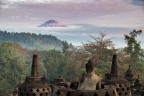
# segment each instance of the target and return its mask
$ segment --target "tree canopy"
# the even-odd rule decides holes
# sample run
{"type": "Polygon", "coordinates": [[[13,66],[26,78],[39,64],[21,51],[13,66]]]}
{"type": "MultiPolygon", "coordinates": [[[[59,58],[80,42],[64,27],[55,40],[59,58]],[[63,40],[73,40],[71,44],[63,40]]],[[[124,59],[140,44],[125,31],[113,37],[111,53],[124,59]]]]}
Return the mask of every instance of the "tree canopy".
{"type": "Polygon", "coordinates": [[[10,42],[0,42],[0,86],[1,84],[0,91],[0,96],[10,96],[11,92],[12,94],[13,89],[16,85],[19,82],[17,81],[23,80],[24,76],[25,78],[26,73],[25,71],[26,67],[23,60],[22,59],[19,54],[18,52],[17,54],[17,49],[19,46],[18,44],[10,42]]]}

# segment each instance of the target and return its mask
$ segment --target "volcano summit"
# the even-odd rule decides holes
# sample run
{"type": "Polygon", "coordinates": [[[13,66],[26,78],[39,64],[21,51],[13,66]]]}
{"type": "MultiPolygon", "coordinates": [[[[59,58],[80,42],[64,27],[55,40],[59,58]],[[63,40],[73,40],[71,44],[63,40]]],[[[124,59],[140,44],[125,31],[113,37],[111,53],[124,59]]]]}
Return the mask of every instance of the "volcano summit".
{"type": "Polygon", "coordinates": [[[39,27],[65,27],[67,26],[62,24],[58,21],[54,20],[49,20],[44,23],[38,26],[39,27]]]}

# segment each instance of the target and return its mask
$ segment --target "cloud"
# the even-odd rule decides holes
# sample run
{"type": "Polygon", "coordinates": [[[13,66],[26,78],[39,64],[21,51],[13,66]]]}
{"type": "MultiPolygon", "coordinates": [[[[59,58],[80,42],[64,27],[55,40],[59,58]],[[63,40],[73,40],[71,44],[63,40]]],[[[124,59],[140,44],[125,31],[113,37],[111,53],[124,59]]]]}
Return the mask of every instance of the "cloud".
{"type": "MultiPolygon", "coordinates": [[[[94,0],[5,0],[5,2],[13,4],[16,3],[59,3],[72,2],[79,3],[86,2],[90,2],[94,0]]],[[[3,0],[3,2],[4,2],[4,1],[3,0]]]]}
{"type": "Polygon", "coordinates": [[[132,0],[132,4],[134,4],[140,6],[144,6],[144,0],[132,0]]]}
{"type": "Polygon", "coordinates": [[[61,21],[64,23],[86,23],[98,25],[103,26],[121,26],[123,27],[128,25],[129,26],[133,26],[138,25],[139,27],[143,26],[144,23],[142,22],[144,18],[143,19],[144,15],[142,10],[141,7],[129,3],[128,0],[52,0],[52,3],[51,0],[4,0],[2,1],[3,5],[3,9],[0,12],[0,20],[2,25],[7,23],[8,24],[17,23],[17,21],[20,25],[20,21],[21,22],[23,26],[24,22],[28,26],[33,23],[33,25],[37,26],[37,25],[42,23],[50,19],[56,19],[61,21]]]}
{"type": "MultiPolygon", "coordinates": [[[[128,10],[132,7],[130,6],[127,7],[125,3],[121,3],[120,5],[120,2],[116,0],[109,1],[99,0],[96,1],[92,0],[80,0],[76,1],[79,2],[84,1],[88,3],[74,3],[74,0],[73,3],[69,3],[70,1],[71,0],[66,0],[65,3],[58,3],[58,1],[59,0],[55,0],[57,3],[48,4],[46,3],[36,3],[38,4],[28,3],[20,3],[20,1],[18,2],[18,0],[13,0],[13,2],[17,2],[17,3],[13,3],[6,6],[9,6],[9,10],[6,11],[12,10],[12,9],[15,14],[19,14],[19,12],[22,12],[23,14],[30,15],[35,15],[35,17],[37,16],[48,17],[46,16],[52,17],[53,15],[53,17],[70,18],[75,18],[75,17],[79,18],[86,17],[90,18],[91,17],[95,17],[101,15],[109,14],[120,13],[124,11],[130,11],[128,10]],[[113,1],[115,2],[112,2],[113,1]],[[13,9],[14,8],[16,9],[13,9]]],[[[43,0],[39,0],[39,2],[44,2],[43,0]]],[[[38,0],[34,0],[32,1],[38,2],[38,0]]],[[[24,0],[21,0],[21,1],[25,1],[27,0],[24,0]]],[[[31,0],[27,1],[27,2],[28,2],[31,0]]]]}
{"type": "Polygon", "coordinates": [[[76,3],[80,4],[81,3],[87,3],[89,5],[88,3],[100,5],[108,5],[106,4],[110,5],[113,4],[111,5],[117,4],[115,5],[120,5],[124,4],[123,1],[125,0],[120,0],[123,2],[121,2],[118,0],[109,0],[111,1],[107,0],[3,0],[0,2],[7,4],[8,5],[12,4],[13,5],[17,5],[22,3],[23,4],[43,4],[41,3],[50,4],[56,4],[54,3],[59,4],[65,4],[76,3]]]}
{"type": "Polygon", "coordinates": [[[110,9],[112,7],[117,7],[115,6],[122,7],[124,6],[124,8],[128,5],[125,5],[129,3],[129,1],[131,1],[130,3],[137,5],[139,5],[143,6],[144,4],[144,0],[5,0],[1,0],[0,4],[4,6],[1,8],[8,8],[8,6],[10,6],[9,9],[10,8],[13,6],[15,6],[21,4],[53,4],[51,5],[56,4],[58,5],[61,4],[65,5],[66,4],[70,5],[72,3],[78,3],[78,4],[82,3],[86,3],[87,5],[91,5],[87,3],[90,3],[94,5],[97,5],[95,6],[97,9],[97,6],[101,8],[100,6],[104,7],[104,6],[108,9],[110,9]],[[13,5],[11,6],[9,5],[13,5]]]}

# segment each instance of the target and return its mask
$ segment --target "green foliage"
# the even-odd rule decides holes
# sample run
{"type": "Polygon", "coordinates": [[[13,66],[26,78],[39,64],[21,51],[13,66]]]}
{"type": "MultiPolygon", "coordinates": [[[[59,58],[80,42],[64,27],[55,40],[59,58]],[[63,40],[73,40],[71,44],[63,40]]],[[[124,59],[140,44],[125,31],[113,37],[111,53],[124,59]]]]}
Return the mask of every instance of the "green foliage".
{"type": "Polygon", "coordinates": [[[63,52],[61,52],[57,50],[53,49],[54,50],[47,51],[45,54],[45,58],[43,62],[44,62],[44,66],[46,69],[45,73],[44,73],[47,79],[49,80],[53,80],[53,79],[58,77],[59,76],[64,74],[64,71],[65,67],[64,69],[66,62],[64,61],[65,59],[62,53],[63,52]]]}
{"type": "Polygon", "coordinates": [[[12,90],[19,81],[23,78],[24,78],[25,74],[25,71],[24,70],[26,66],[24,65],[24,61],[22,59],[18,54],[17,52],[17,48],[19,45],[15,43],[7,42],[0,42],[0,86],[1,84],[0,91],[0,96],[9,96],[12,91],[12,90]]]}
{"type": "Polygon", "coordinates": [[[57,78],[62,75],[65,79],[70,80],[74,79],[74,77],[78,77],[79,75],[79,70],[77,70],[78,68],[78,63],[75,62],[78,61],[74,59],[76,59],[74,53],[75,55],[75,51],[73,50],[70,51],[69,48],[69,46],[67,42],[66,41],[63,43],[66,44],[67,47],[64,46],[66,45],[64,45],[63,49],[64,49],[62,52],[54,49],[52,50],[47,51],[43,54],[41,54],[45,56],[43,57],[45,57],[43,61],[45,70],[44,74],[46,77],[48,81],[55,80],[53,79],[57,78]]]}
{"type": "Polygon", "coordinates": [[[62,52],[65,53],[67,52],[69,48],[69,44],[65,41],[62,42],[63,47],[62,48],[62,52]]]}
{"type": "Polygon", "coordinates": [[[136,38],[138,35],[142,34],[142,30],[136,31],[137,30],[133,30],[133,31],[128,34],[130,35],[125,35],[125,40],[127,43],[127,48],[126,46],[125,51],[130,55],[130,59],[131,63],[138,63],[138,62],[140,59],[142,54],[141,51],[142,50],[141,47],[140,42],[137,41],[136,38]]]}
{"type": "Polygon", "coordinates": [[[133,69],[134,69],[133,71],[135,75],[135,76],[139,74],[140,75],[142,80],[144,80],[144,76],[142,75],[144,72],[144,50],[141,48],[140,41],[138,43],[137,37],[142,34],[142,30],[138,30],[137,32],[137,30],[133,30],[133,31],[128,34],[130,35],[123,35],[125,36],[125,40],[127,44],[127,48],[126,46],[125,49],[124,49],[126,53],[125,62],[125,64],[129,64],[132,65],[133,69]],[[126,63],[127,62],[129,63],[126,63]]]}
{"type": "Polygon", "coordinates": [[[42,50],[44,50],[55,49],[53,48],[58,49],[60,50],[62,47],[62,41],[58,39],[54,36],[50,35],[44,35],[40,34],[38,35],[34,33],[24,33],[26,32],[19,33],[15,32],[17,33],[12,32],[2,31],[0,29],[0,41],[7,41],[16,42],[25,48],[27,48],[31,50],[37,49],[42,50]]]}

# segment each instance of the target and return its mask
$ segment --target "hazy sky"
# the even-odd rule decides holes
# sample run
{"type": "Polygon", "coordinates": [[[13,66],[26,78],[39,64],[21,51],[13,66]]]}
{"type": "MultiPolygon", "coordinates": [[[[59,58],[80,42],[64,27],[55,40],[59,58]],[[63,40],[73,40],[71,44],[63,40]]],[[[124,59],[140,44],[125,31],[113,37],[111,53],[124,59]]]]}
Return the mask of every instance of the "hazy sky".
{"type": "MultiPolygon", "coordinates": [[[[115,29],[117,37],[121,36],[122,37],[123,36],[125,31],[129,31],[127,30],[120,30],[120,28],[136,29],[140,29],[144,30],[144,0],[0,0],[0,28],[7,27],[14,27],[16,28],[21,27],[26,28],[31,27],[35,27],[41,24],[50,19],[54,19],[59,21],[63,24],[88,24],[98,26],[103,28],[108,27],[106,28],[110,27],[111,29],[110,30],[113,28],[117,28],[119,29],[115,29]]],[[[57,36],[62,36],[59,38],[67,38],[67,40],[70,40],[70,38],[79,38],[81,37],[77,37],[76,33],[72,33],[77,30],[78,32],[78,29],[71,31],[67,29],[67,33],[65,32],[64,31],[61,35],[62,31],[58,30],[56,31],[59,32],[54,34],[57,36]],[[67,37],[70,36],[72,37],[67,37]]],[[[85,29],[87,31],[83,31],[81,27],[78,35],[82,34],[82,32],[85,34],[91,32],[90,28],[92,27],[93,29],[92,31],[97,30],[97,29],[91,26],[88,28],[89,30],[85,29]]],[[[144,39],[140,39],[143,43],[144,45],[144,39]]],[[[112,31],[110,31],[106,29],[106,31],[109,31],[108,35],[112,31]]],[[[87,36],[81,38],[83,38],[83,41],[86,37],[87,36]]],[[[75,39],[71,39],[71,43],[73,40],[75,39]]],[[[94,32],[91,34],[95,34],[94,32]]]]}
{"type": "Polygon", "coordinates": [[[14,26],[12,25],[19,26],[29,25],[33,26],[41,23],[46,21],[47,20],[52,19],[56,19],[64,23],[86,23],[93,24],[101,26],[105,26],[132,27],[136,27],[134,28],[144,27],[144,5],[144,0],[1,0],[0,21],[0,25],[9,25],[14,26]]]}

